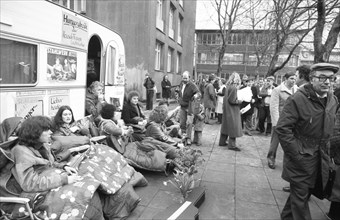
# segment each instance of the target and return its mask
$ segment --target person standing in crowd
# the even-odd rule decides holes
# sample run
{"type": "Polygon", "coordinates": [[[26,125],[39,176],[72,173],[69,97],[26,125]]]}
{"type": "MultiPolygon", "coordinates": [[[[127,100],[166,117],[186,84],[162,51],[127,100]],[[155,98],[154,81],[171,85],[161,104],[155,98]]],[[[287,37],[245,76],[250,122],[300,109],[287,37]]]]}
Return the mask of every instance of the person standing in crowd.
{"type": "Polygon", "coordinates": [[[163,79],[161,83],[162,91],[162,98],[168,102],[168,101],[171,96],[171,83],[168,78],[168,75],[164,75],[163,79]]]}
{"type": "Polygon", "coordinates": [[[296,68],[296,74],[295,72],[296,78],[296,84],[297,86],[302,88],[304,85],[310,82],[309,73],[310,75],[310,67],[306,65],[303,65],[296,68]]]}
{"type": "Polygon", "coordinates": [[[243,133],[241,123],[240,106],[239,106],[242,102],[242,100],[238,100],[237,95],[237,91],[240,86],[241,82],[240,76],[237,72],[232,73],[227,82],[227,86],[223,102],[223,112],[221,129],[219,142],[219,146],[225,146],[229,145],[228,148],[229,150],[240,151],[240,149],[236,145],[236,138],[241,137],[243,133]],[[228,144],[226,142],[229,136],[228,144]]]}
{"type": "Polygon", "coordinates": [[[215,89],[213,85],[215,79],[214,75],[210,75],[204,91],[204,96],[203,100],[205,109],[205,113],[206,117],[205,118],[204,123],[209,124],[210,124],[209,120],[211,116],[216,105],[216,94],[215,89]]]}
{"type": "Polygon", "coordinates": [[[241,110],[241,124],[243,129],[244,127],[244,133],[247,135],[252,136],[251,129],[252,131],[252,126],[251,122],[253,111],[253,101],[254,103],[253,94],[251,88],[251,83],[247,75],[244,75],[242,79],[242,84],[240,90],[244,95],[244,99],[240,106],[241,110]]]}
{"type": "Polygon", "coordinates": [[[95,120],[96,120],[100,113],[100,111],[103,105],[107,103],[106,102],[104,98],[104,92],[103,94],[104,86],[101,82],[97,81],[94,81],[88,88],[87,90],[85,102],[85,116],[90,115],[92,115],[95,120]]]}
{"type": "Polygon", "coordinates": [[[217,123],[220,124],[222,123],[222,115],[223,111],[222,109],[223,105],[223,101],[224,95],[226,88],[226,81],[223,77],[220,81],[221,81],[221,85],[217,93],[217,98],[216,111],[218,120],[217,123]]]}
{"type": "MultiPolygon", "coordinates": [[[[183,136],[186,137],[186,141],[187,145],[191,145],[191,139],[187,137],[187,127],[192,128],[193,115],[192,110],[189,106],[191,101],[199,96],[199,91],[196,85],[189,80],[189,73],[188,71],[184,71],[182,75],[182,81],[180,85],[179,92],[179,104],[181,108],[180,109],[180,126],[182,133],[183,136]],[[189,115],[189,119],[188,121],[188,117],[189,115]],[[187,125],[188,122],[188,127],[187,125]]],[[[191,134],[191,130],[190,128],[190,132],[191,134]]]]}
{"type": "Polygon", "coordinates": [[[155,84],[154,80],[150,77],[149,73],[146,73],[145,76],[144,84],[143,85],[146,89],[146,110],[152,110],[153,108],[153,100],[155,88],[155,84]]]}
{"type": "Polygon", "coordinates": [[[284,156],[282,178],[290,183],[290,194],[280,216],[282,220],[311,220],[311,216],[308,203],[311,193],[320,197],[328,179],[330,158],[327,154],[329,150],[330,138],[333,133],[336,112],[339,106],[339,103],[330,90],[331,82],[334,81],[334,74],[339,70],[338,66],[327,63],[318,63],[311,66],[311,83],[306,84],[293,95],[287,99],[276,127],[280,143],[284,152],[284,156]]]}
{"type": "Polygon", "coordinates": [[[295,74],[291,72],[289,72],[284,75],[285,80],[282,84],[277,87],[273,89],[270,101],[270,110],[272,125],[272,129],[270,147],[267,156],[268,167],[272,169],[275,169],[275,164],[276,154],[279,143],[278,135],[275,129],[276,129],[276,125],[279,118],[279,116],[288,97],[295,93],[296,92],[298,88],[295,84],[295,74]]]}
{"type": "Polygon", "coordinates": [[[272,76],[270,76],[265,79],[267,80],[264,85],[261,89],[259,95],[261,98],[262,96],[262,102],[261,104],[263,108],[260,108],[259,115],[259,128],[261,133],[271,134],[271,129],[272,123],[271,125],[270,110],[269,106],[270,104],[270,99],[272,91],[274,88],[273,84],[274,82],[274,77],[272,76]],[[265,121],[267,121],[267,125],[265,130],[265,128],[265,121]]]}

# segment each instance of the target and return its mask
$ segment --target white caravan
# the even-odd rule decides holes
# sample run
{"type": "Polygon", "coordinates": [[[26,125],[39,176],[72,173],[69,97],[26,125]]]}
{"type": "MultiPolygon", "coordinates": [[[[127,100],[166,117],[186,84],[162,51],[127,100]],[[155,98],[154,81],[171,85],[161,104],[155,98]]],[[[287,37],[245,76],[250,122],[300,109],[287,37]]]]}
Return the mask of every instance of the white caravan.
{"type": "Polygon", "coordinates": [[[118,34],[106,27],[82,15],[51,2],[43,0],[25,1],[9,0],[11,1],[0,1],[0,95],[0,122],[6,118],[16,116],[25,117],[29,112],[33,115],[42,115],[53,116],[61,105],[69,105],[73,110],[75,119],[79,119],[85,116],[85,99],[87,86],[96,80],[103,82],[105,86],[105,99],[121,108],[123,103],[125,78],[125,51],[123,41],[118,34]]]}

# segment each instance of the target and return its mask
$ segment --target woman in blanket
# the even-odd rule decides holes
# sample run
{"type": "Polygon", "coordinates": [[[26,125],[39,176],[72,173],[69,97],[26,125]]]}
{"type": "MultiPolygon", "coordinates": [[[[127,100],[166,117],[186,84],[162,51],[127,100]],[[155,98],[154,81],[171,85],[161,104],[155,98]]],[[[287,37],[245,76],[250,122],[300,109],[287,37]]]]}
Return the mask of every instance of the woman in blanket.
{"type": "Polygon", "coordinates": [[[34,211],[39,211],[40,218],[63,219],[69,218],[76,219],[119,219],[127,217],[137,205],[140,199],[131,186],[145,183],[144,177],[127,164],[123,157],[113,150],[102,145],[93,146],[77,167],[70,167],[64,162],[60,163],[56,162],[51,152],[51,148],[55,142],[50,146],[51,126],[52,124],[49,118],[42,116],[35,116],[26,120],[22,123],[18,133],[18,144],[14,146],[11,152],[15,165],[12,171],[15,178],[23,190],[26,194],[42,192],[46,193],[44,200],[36,206],[34,211]]]}
{"type": "Polygon", "coordinates": [[[177,155],[176,148],[170,145],[167,145],[163,143],[148,137],[140,141],[130,141],[128,137],[133,133],[133,129],[130,127],[119,127],[114,120],[114,113],[116,109],[114,105],[106,104],[101,111],[101,121],[99,122],[99,126],[100,135],[105,135],[109,138],[107,138],[108,145],[112,147],[122,154],[129,162],[132,166],[147,170],[156,171],[163,171],[168,172],[172,169],[174,165],[171,159],[174,159],[177,155]]]}

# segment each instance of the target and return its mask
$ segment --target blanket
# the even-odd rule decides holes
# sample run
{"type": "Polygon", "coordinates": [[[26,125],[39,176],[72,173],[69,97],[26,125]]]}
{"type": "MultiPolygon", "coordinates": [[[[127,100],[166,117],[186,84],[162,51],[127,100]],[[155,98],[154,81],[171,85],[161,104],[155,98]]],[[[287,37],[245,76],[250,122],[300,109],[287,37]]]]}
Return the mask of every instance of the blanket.
{"type": "MultiPolygon", "coordinates": [[[[100,196],[112,196],[112,200],[116,203],[118,198],[120,206],[114,207],[118,210],[109,210],[113,216],[126,217],[139,199],[131,187],[126,187],[131,184],[136,185],[146,185],[146,180],[142,175],[134,170],[120,154],[105,145],[97,145],[93,145],[88,157],[83,160],[80,164],[78,170],[79,175],[83,177],[81,181],[71,184],[66,185],[50,190],[44,194],[44,199],[34,207],[35,215],[43,219],[83,219],[95,193],[98,192],[100,196]],[[130,204],[125,203],[127,199],[130,204]]],[[[42,172],[60,172],[60,169],[55,168],[51,168],[42,172]]],[[[22,207],[19,208],[23,213],[22,207]]]]}

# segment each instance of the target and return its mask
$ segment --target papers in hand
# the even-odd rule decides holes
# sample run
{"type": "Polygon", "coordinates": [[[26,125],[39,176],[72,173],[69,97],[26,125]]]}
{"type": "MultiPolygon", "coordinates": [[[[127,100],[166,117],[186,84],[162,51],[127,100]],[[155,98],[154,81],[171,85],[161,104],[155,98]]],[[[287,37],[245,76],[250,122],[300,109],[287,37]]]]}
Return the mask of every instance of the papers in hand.
{"type": "Polygon", "coordinates": [[[251,102],[252,97],[252,93],[251,88],[247,86],[248,87],[242,88],[244,89],[237,90],[237,99],[243,101],[247,102],[251,102]]]}
{"type": "Polygon", "coordinates": [[[241,114],[243,114],[247,112],[247,111],[251,109],[251,105],[249,104],[240,110],[241,114]]]}

